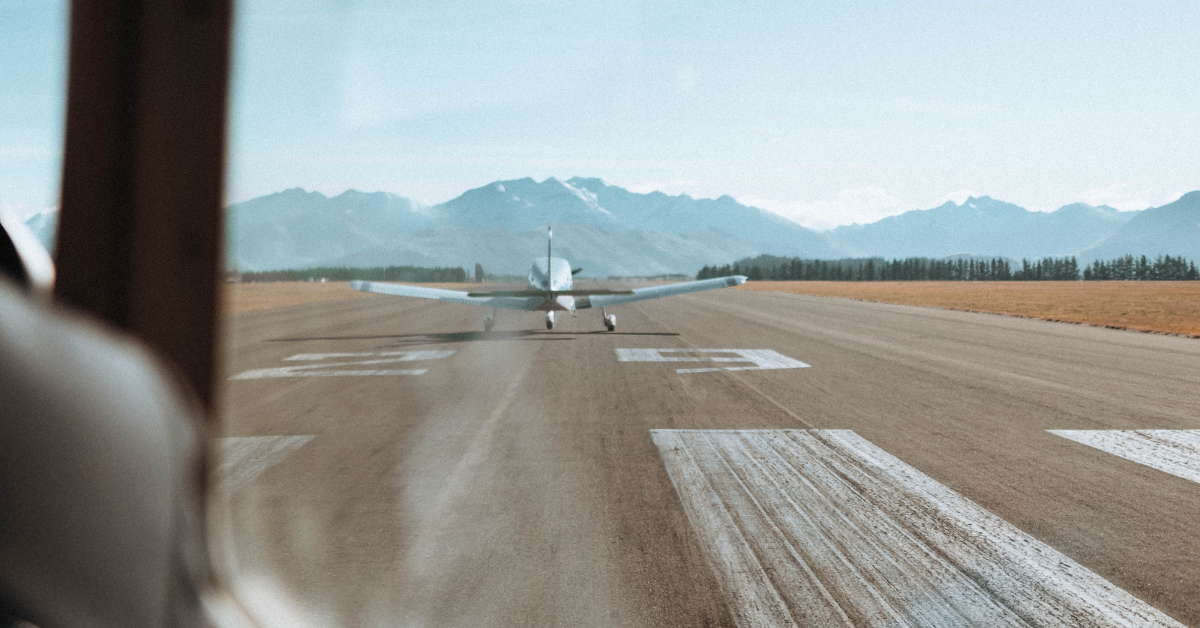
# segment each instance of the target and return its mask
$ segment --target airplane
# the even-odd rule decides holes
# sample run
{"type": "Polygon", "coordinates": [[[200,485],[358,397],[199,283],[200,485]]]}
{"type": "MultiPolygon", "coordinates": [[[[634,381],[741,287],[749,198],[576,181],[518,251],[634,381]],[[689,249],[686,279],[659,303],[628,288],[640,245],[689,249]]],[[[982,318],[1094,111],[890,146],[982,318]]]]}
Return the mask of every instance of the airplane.
{"type": "Polygon", "coordinates": [[[616,315],[607,313],[606,308],[615,305],[688,293],[735,286],[745,283],[747,276],[738,275],[629,290],[573,289],[573,278],[582,268],[572,269],[567,259],[553,257],[552,249],[552,225],[548,230],[548,248],[546,258],[535,260],[530,270],[526,289],[517,291],[467,292],[370,281],[351,281],[351,287],[359,291],[398,296],[432,299],[444,302],[474,305],[492,308],[492,313],[483,317],[484,332],[489,332],[494,326],[499,309],[544,312],[546,329],[555,329],[555,313],[565,311],[574,316],[577,309],[601,308],[604,327],[611,332],[616,330],[616,315]]]}

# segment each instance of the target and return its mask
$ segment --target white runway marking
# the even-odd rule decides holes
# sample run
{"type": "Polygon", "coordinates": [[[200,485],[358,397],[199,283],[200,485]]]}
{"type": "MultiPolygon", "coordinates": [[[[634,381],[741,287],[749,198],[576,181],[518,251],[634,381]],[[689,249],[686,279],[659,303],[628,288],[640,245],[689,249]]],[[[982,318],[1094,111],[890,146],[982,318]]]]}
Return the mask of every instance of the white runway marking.
{"type": "Polygon", "coordinates": [[[1153,430],[1047,430],[1051,433],[1184,479],[1200,483],[1200,430],[1153,430]]]}
{"type": "Polygon", "coordinates": [[[651,434],[738,626],[1169,626],[1182,628],[1181,624],[848,430],[654,430],[651,434]]]}
{"type": "Polygon", "coordinates": [[[218,439],[216,476],[222,493],[226,498],[250,482],[267,469],[281,462],[289,455],[313,439],[312,435],[290,436],[231,437],[218,439]]]}
{"type": "Polygon", "coordinates": [[[677,373],[690,373],[711,372],[723,370],[734,371],[780,369],[809,368],[810,365],[780,354],[772,350],[760,349],[615,349],[619,362],[703,362],[726,363],[751,363],[755,366],[712,367],[675,369],[677,373]],[[712,355],[686,355],[689,354],[731,354],[726,356],[712,355]],[[663,353],[680,354],[668,356],[663,353]]]}
{"type": "Polygon", "coordinates": [[[408,351],[365,353],[334,353],[300,354],[284,358],[284,361],[319,361],[337,358],[356,357],[372,357],[376,359],[335,362],[326,362],[319,364],[258,369],[244,372],[230,378],[235,380],[292,377],[370,376],[384,376],[423,375],[428,369],[328,369],[336,367],[375,365],[414,361],[443,359],[453,355],[454,350],[442,351],[408,351]]]}

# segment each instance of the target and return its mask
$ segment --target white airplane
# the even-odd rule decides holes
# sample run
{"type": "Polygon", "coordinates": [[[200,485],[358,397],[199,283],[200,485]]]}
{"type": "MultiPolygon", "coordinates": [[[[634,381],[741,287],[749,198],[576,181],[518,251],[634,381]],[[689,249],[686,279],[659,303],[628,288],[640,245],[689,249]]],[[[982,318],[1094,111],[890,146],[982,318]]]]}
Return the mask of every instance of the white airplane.
{"type": "Polygon", "coordinates": [[[568,260],[552,256],[552,229],[548,229],[548,253],[544,260],[535,260],[528,276],[527,290],[520,291],[466,292],[398,284],[363,281],[350,282],[353,289],[365,292],[439,300],[444,302],[474,305],[493,308],[493,313],[484,317],[484,329],[489,332],[494,326],[498,309],[529,311],[544,311],[546,328],[555,328],[555,312],[564,311],[574,314],[577,309],[601,308],[604,326],[610,331],[616,330],[616,316],[606,312],[606,307],[626,303],[734,286],[742,284],[748,279],[740,275],[628,290],[573,290],[573,275],[582,269],[572,270],[568,260]]]}

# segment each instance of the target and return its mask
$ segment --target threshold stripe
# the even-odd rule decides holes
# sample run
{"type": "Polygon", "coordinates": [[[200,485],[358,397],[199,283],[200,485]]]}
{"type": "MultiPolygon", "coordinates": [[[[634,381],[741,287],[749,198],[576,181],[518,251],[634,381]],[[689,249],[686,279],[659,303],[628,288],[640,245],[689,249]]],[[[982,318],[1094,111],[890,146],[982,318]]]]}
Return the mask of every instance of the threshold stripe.
{"type": "Polygon", "coordinates": [[[652,437],[738,626],[968,626],[1183,626],[1169,617],[848,430],[652,430],[652,437]]]}
{"type": "Polygon", "coordinates": [[[1193,482],[1200,482],[1200,430],[1047,430],[1051,433],[1088,446],[1193,482]]]}

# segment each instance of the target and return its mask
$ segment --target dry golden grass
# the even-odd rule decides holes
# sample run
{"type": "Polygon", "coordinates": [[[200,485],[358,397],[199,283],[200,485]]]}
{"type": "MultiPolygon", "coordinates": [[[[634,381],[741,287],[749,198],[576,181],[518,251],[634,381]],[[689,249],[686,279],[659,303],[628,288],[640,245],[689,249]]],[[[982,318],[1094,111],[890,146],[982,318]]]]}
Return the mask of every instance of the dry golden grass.
{"type": "MultiPolygon", "coordinates": [[[[250,311],[283,307],[307,303],[358,298],[370,295],[350,289],[348,282],[270,282],[268,283],[252,283],[224,284],[223,303],[222,312],[227,315],[250,311]]],[[[475,284],[432,284],[418,284],[427,287],[467,290],[475,284]]]]}
{"type": "Polygon", "coordinates": [[[348,282],[272,282],[268,283],[238,283],[224,284],[222,311],[227,315],[250,311],[290,306],[304,303],[348,299],[366,295],[349,288],[348,282]]]}
{"type": "Polygon", "coordinates": [[[1164,332],[1200,337],[1200,282],[840,282],[763,281],[746,283],[741,289],[848,298],[873,301],[1012,315],[1144,331],[1164,332]]]}

